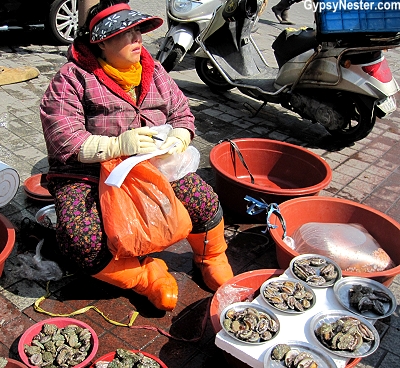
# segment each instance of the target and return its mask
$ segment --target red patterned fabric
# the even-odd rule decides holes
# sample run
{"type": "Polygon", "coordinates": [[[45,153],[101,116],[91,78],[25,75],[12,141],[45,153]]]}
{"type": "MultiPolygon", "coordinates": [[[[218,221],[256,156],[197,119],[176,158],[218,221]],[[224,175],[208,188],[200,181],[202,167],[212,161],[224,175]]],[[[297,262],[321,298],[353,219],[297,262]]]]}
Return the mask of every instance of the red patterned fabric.
{"type": "Polygon", "coordinates": [[[195,132],[194,123],[194,117],[191,113],[187,99],[174,81],[159,63],[155,63],[151,55],[143,47],[141,56],[142,72],[142,81],[137,103],[116,83],[106,75],[98,63],[97,59],[86,45],[76,42],[70,49],[69,60],[54,77],[43,98],[40,107],[41,120],[48,152],[51,173],[64,172],[99,176],[99,164],[82,164],[75,160],[82,144],[91,134],[113,136],[117,136],[129,129],[147,125],[151,127],[170,123],[174,128],[178,127],[187,128],[194,137],[195,132]]]}
{"type": "MultiPolygon", "coordinates": [[[[55,200],[55,207],[58,219],[56,232],[57,242],[61,252],[82,271],[89,274],[95,274],[106,266],[112,257],[107,245],[107,239],[102,225],[98,191],[98,184],[90,182],[81,182],[74,179],[57,179],[49,181],[48,188],[55,200]]],[[[174,193],[186,208],[194,226],[203,225],[213,218],[218,209],[219,203],[217,195],[209,185],[196,173],[191,173],[179,180],[171,183],[174,193]]]]}

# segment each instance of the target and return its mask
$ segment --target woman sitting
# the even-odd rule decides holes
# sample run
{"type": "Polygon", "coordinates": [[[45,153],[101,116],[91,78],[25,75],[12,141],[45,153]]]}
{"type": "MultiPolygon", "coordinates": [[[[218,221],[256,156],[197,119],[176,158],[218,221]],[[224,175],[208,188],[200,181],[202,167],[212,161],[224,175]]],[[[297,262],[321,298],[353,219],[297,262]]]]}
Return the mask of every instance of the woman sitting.
{"type": "MultiPolygon", "coordinates": [[[[99,199],[99,185],[100,163],[115,158],[153,152],[157,147],[152,136],[157,133],[152,127],[168,124],[173,126],[162,148],[173,146],[167,154],[184,152],[195,134],[194,119],[188,105],[188,101],[176,84],[159,63],[155,63],[148,51],[142,45],[142,35],[159,27],[163,19],[135,12],[124,0],[105,0],[94,6],[89,10],[87,19],[70,48],[68,54],[68,61],[53,78],[41,102],[40,110],[49,163],[48,188],[54,198],[58,221],[56,230],[57,242],[63,255],[82,271],[96,278],[125,289],[131,289],[147,298],[159,309],[172,310],[177,303],[178,289],[176,281],[169,272],[165,261],[148,256],[143,259],[136,257],[115,259],[110,251],[103,224],[99,199]]],[[[214,291],[234,275],[225,254],[227,247],[224,237],[224,225],[222,211],[216,193],[197,173],[190,173],[182,178],[171,183],[174,193],[188,211],[193,227],[187,238],[193,250],[195,263],[200,269],[206,285],[214,291]]]]}

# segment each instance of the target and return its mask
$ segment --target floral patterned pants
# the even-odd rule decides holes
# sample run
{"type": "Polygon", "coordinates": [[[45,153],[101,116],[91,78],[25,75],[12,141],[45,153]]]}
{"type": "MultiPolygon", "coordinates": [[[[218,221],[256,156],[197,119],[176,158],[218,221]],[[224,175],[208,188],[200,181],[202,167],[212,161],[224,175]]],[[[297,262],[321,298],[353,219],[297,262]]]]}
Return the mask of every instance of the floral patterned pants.
{"type": "MultiPolygon", "coordinates": [[[[95,274],[102,270],[110,261],[112,256],[107,246],[107,240],[102,223],[99,197],[98,184],[74,179],[57,178],[49,181],[48,188],[55,200],[55,205],[57,216],[57,224],[56,233],[58,245],[61,251],[74,265],[84,272],[90,274],[95,274]]],[[[197,173],[189,173],[185,177],[170,183],[176,196],[183,204],[189,213],[193,226],[201,225],[213,218],[217,211],[219,206],[218,196],[211,187],[197,173]]]]}

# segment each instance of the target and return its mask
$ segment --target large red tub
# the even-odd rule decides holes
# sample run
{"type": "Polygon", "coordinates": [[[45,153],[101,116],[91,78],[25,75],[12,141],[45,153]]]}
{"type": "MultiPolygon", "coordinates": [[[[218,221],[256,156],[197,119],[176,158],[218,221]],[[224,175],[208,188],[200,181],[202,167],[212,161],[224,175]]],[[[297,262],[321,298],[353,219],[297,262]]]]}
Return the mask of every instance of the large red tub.
{"type": "Polygon", "coordinates": [[[216,185],[216,191],[224,208],[232,211],[236,214],[250,217],[246,212],[247,203],[243,198],[248,195],[258,200],[261,199],[268,203],[280,203],[289,199],[304,196],[313,196],[318,195],[320,191],[328,186],[332,177],[331,169],[324,159],[304,148],[291,144],[274,140],[255,138],[240,138],[218,144],[210,151],[210,163],[215,173],[216,185]],[[254,183],[251,182],[251,175],[254,179],[254,183]]]}
{"type": "MultiPolygon", "coordinates": [[[[396,275],[400,274],[400,251],[398,245],[398,240],[400,237],[400,224],[390,217],[368,206],[344,199],[319,196],[321,197],[296,198],[280,204],[279,209],[286,223],[287,235],[290,236],[302,225],[311,222],[336,223],[352,223],[361,224],[378,243],[394,262],[396,266],[388,270],[367,273],[357,272],[353,272],[342,270],[343,277],[349,276],[368,277],[389,286],[396,275]]],[[[278,263],[280,267],[286,269],[293,258],[300,254],[291,248],[282,240],[283,230],[279,219],[275,216],[271,216],[270,221],[272,225],[277,225],[276,229],[270,229],[270,233],[276,245],[276,251],[278,263]]]]}

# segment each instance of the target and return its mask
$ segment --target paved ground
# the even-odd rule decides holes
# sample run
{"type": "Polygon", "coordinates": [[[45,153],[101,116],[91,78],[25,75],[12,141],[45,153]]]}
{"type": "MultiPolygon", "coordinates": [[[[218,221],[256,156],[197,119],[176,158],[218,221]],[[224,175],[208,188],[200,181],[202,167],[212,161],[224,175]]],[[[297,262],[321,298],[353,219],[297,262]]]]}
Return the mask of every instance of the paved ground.
{"type": "MultiPolygon", "coordinates": [[[[331,151],[318,144],[323,133],[321,129],[274,105],[267,106],[254,119],[244,107],[245,103],[258,108],[259,102],[246,97],[235,90],[222,94],[214,94],[197,78],[192,57],[187,57],[182,65],[171,74],[188,97],[197,121],[197,136],[193,143],[200,151],[202,155],[199,173],[214,186],[214,177],[208,159],[209,152],[222,138],[259,137],[283,141],[306,147],[326,159],[333,171],[333,180],[320,195],[348,199],[368,205],[400,221],[400,131],[398,126],[400,115],[398,111],[388,120],[378,120],[370,136],[349,147],[331,151]]],[[[6,262],[3,275],[0,279],[0,355],[18,359],[17,346],[21,334],[34,323],[49,316],[33,310],[34,301],[46,293],[46,284],[22,279],[18,273],[17,253],[27,248],[21,238],[21,220],[26,217],[33,219],[36,212],[48,203],[33,201],[26,196],[22,184],[31,175],[46,172],[48,166],[38,110],[39,102],[53,75],[65,61],[66,47],[53,46],[41,32],[0,34],[0,66],[15,67],[28,65],[37,67],[41,73],[38,78],[25,82],[0,87],[0,160],[17,170],[21,180],[21,185],[14,199],[0,211],[12,221],[17,231],[16,247],[6,262]]],[[[56,314],[69,313],[89,305],[94,305],[112,319],[126,323],[131,312],[136,309],[140,314],[135,323],[136,327],[146,325],[151,329],[130,329],[110,324],[92,310],[75,317],[92,325],[101,340],[97,357],[120,347],[139,349],[157,355],[171,368],[184,367],[230,367],[214,343],[214,332],[208,319],[202,334],[201,328],[211,294],[200,282],[192,267],[190,246],[184,241],[169,248],[159,256],[165,260],[178,281],[180,294],[178,307],[172,313],[159,313],[145,300],[132,292],[119,290],[92,279],[71,276],[50,285],[52,296],[40,305],[46,310],[56,314]],[[191,339],[201,336],[195,343],[167,337],[164,331],[178,338],[191,339]]],[[[226,236],[229,242],[228,255],[236,275],[250,270],[278,268],[274,244],[270,238],[260,233],[264,226],[244,224],[234,219],[228,211],[226,215],[226,236]]],[[[398,345],[400,322],[398,308],[391,317],[376,323],[382,340],[379,349],[372,355],[363,359],[356,368],[372,367],[392,368],[400,365],[398,345]]],[[[275,65],[269,46],[282,27],[276,23],[270,9],[271,3],[261,19],[258,30],[254,36],[271,65],[275,65]]],[[[304,11],[301,4],[295,4],[290,15],[301,25],[312,25],[311,13],[304,11]]],[[[145,38],[149,49],[154,55],[165,31],[165,27],[145,38]]],[[[386,53],[395,76],[400,79],[399,50],[386,53]]],[[[390,287],[400,303],[400,280],[397,276],[390,287]]]]}

